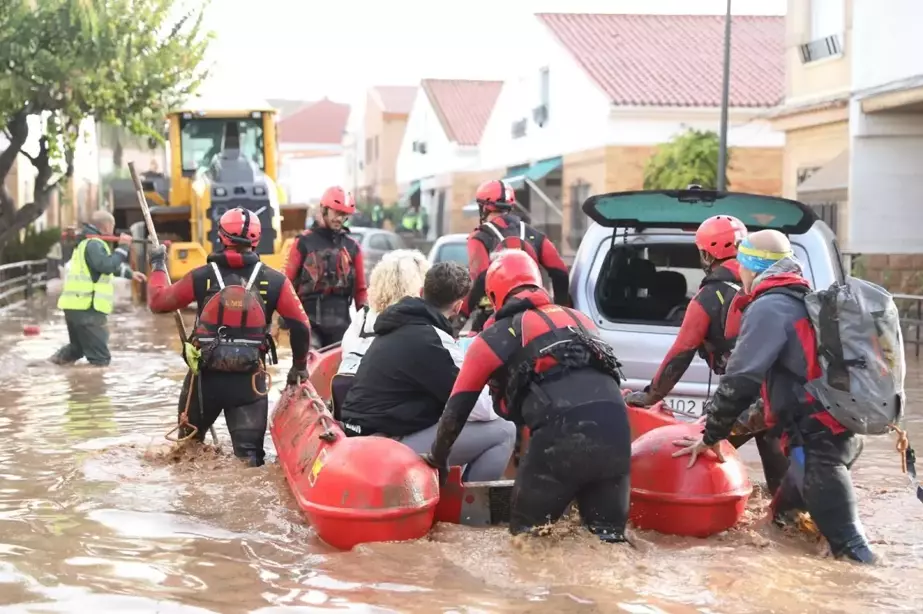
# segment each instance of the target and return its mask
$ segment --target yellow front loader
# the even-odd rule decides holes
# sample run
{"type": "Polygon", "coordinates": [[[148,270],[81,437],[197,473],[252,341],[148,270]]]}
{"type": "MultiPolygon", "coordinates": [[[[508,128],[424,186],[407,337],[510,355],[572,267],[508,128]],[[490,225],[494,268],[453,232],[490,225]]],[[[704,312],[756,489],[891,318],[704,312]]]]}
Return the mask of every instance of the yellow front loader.
{"type": "Polygon", "coordinates": [[[191,270],[206,263],[206,255],[221,248],[217,232],[219,218],[230,208],[242,207],[252,211],[261,220],[262,236],[257,251],[265,265],[281,269],[283,261],[280,204],[284,197],[277,185],[278,169],[275,111],[269,104],[231,110],[199,109],[190,106],[170,113],[168,117],[169,177],[144,175],[141,180],[157,230],[174,239],[168,251],[167,264],[171,279],[177,280],[191,270]]]}

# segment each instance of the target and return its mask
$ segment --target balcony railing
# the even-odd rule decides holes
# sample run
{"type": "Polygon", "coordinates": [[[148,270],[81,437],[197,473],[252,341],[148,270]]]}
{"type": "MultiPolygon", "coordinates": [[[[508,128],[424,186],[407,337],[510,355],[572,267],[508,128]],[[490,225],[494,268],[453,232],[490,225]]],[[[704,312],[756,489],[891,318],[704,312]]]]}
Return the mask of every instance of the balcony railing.
{"type": "Polygon", "coordinates": [[[823,59],[838,56],[843,54],[843,48],[841,36],[836,34],[800,45],[800,49],[802,60],[805,64],[823,59]]]}

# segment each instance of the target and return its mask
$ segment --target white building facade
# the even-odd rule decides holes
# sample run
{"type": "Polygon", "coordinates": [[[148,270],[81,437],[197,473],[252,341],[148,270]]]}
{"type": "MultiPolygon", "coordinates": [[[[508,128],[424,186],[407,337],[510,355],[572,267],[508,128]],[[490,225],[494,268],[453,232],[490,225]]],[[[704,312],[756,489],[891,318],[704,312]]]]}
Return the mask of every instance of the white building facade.
{"type": "Polygon", "coordinates": [[[852,70],[852,94],[849,110],[850,151],[848,248],[850,252],[868,254],[923,254],[923,208],[920,203],[923,192],[923,38],[920,34],[920,26],[923,22],[923,3],[913,0],[890,0],[885,4],[854,0],[852,25],[853,47],[852,70]]]}

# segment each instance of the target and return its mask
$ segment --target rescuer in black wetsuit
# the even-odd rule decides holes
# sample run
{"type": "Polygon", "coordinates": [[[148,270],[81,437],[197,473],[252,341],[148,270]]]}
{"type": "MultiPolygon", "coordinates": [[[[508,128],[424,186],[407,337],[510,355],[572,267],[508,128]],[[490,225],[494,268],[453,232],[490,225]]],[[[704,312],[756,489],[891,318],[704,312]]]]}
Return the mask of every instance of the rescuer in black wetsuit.
{"type": "MultiPolygon", "coordinates": [[[[738,243],[748,234],[745,225],[737,218],[726,215],[716,215],[705,220],[696,231],[695,241],[706,274],[697,293],[689,303],[676,339],[646,391],[631,392],[626,398],[627,403],[634,406],[649,407],[667,396],[683,376],[697,353],[704,359],[715,374],[723,374],[735,340],[740,318],[735,299],[740,289],[739,263],[736,259],[738,243]]],[[[730,436],[729,441],[737,448],[755,437],[762,462],[768,489],[774,495],[788,469],[788,460],[782,450],[778,437],[763,431],[730,436]]]]}
{"type": "Polygon", "coordinates": [[[554,304],[542,286],[541,274],[535,261],[521,250],[503,250],[489,267],[485,279],[486,293],[496,312],[496,320],[471,343],[438,427],[436,441],[425,459],[445,477],[448,456],[484,386],[489,384],[499,416],[530,429],[532,436],[526,456],[520,465],[512,495],[510,531],[515,534],[529,532],[542,525],[558,520],[571,502],[576,499],[583,523],[605,542],[626,542],[624,534],[629,505],[630,428],[620,386],[618,364],[609,347],[599,339],[593,322],[580,312],[554,304]]]}
{"type": "MultiPolygon", "coordinates": [[[[289,327],[293,362],[286,381],[289,385],[308,379],[307,358],[310,345],[310,324],[290,281],[281,273],[263,265],[253,249],[259,242],[261,226],[255,214],[240,207],[224,213],[219,222],[218,234],[224,249],[208,255],[208,263],[189,272],[174,285],[170,285],[165,263],[165,248],[161,246],[151,251],[150,260],[152,269],[148,289],[148,305],[155,314],[176,311],[196,301],[198,308],[196,326],[190,341],[201,350],[201,360],[197,360],[198,375],[189,369],[180,395],[179,414],[186,414],[190,424],[197,429],[196,436],[200,442],[223,410],[231,437],[235,455],[248,461],[251,466],[261,466],[264,461],[264,441],[268,417],[267,381],[261,375],[268,355],[274,354],[268,327],[273,312],[278,312],[289,327]],[[236,298],[224,294],[237,292],[236,298]]],[[[186,437],[192,429],[181,421],[179,436],[186,437]]]]}

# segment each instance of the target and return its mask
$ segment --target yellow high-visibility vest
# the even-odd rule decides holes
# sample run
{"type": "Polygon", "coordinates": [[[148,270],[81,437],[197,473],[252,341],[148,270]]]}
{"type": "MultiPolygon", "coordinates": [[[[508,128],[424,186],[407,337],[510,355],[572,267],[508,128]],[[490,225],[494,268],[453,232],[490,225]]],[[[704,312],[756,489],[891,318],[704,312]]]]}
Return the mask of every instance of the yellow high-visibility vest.
{"type": "Polygon", "coordinates": [[[94,283],[92,279],[91,272],[86,262],[86,250],[87,242],[91,240],[100,241],[105,247],[107,254],[112,253],[109,245],[104,241],[95,238],[82,240],[74,250],[70,263],[69,270],[66,274],[61,295],[56,306],[63,310],[87,311],[91,308],[103,314],[109,314],[113,311],[114,289],[111,275],[107,274],[100,275],[98,280],[94,283]]]}

